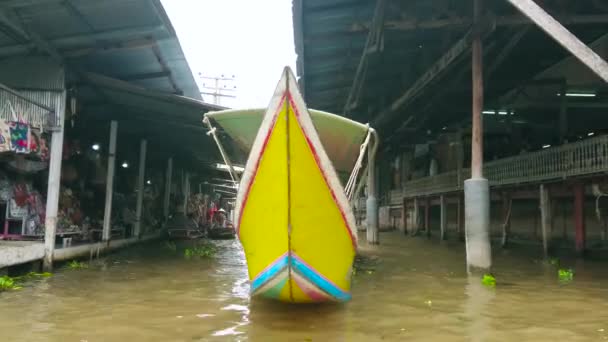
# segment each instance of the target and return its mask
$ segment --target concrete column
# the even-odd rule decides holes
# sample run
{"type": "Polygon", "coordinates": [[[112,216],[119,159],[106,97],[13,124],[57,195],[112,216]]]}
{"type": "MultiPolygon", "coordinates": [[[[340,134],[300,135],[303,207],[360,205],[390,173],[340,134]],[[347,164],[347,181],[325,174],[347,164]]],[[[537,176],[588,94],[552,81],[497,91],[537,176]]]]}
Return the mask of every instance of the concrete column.
{"type": "Polygon", "coordinates": [[[446,196],[441,194],[440,199],[441,216],[440,223],[440,236],[441,240],[446,240],[447,238],[447,205],[446,196]]]}
{"type": "Polygon", "coordinates": [[[48,183],[46,205],[45,230],[44,250],[43,269],[48,272],[52,271],[53,265],[53,256],[55,247],[55,243],[57,223],[58,203],[59,199],[61,174],[62,158],[64,135],[63,122],[64,124],[65,111],[57,113],[60,119],[61,129],[52,133],[49,169],[48,183]]]}
{"type": "Polygon", "coordinates": [[[173,159],[169,158],[168,160],[166,173],[165,176],[166,177],[164,197],[163,210],[165,220],[167,220],[169,216],[169,212],[170,198],[172,182],[173,159]]]}
{"type": "Polygon", "coordinates": [[[542,184],[540,186],[540,202],[541,222],[542,232],[543,248],[544,256],[548,257],[549,244],[550,240],[550,235],[552,231],[552,220],[551,203],[549,190],[546,185],[542,184]]]}
{"type": "Polygon", "coordinates": [[[111,121],[110,132],[109,150],[107,171],[106,190],[105,207],[103,225],[103,234],[102,232],[103,241],[109,241],[111,234],[112,199],[113,195],[113,189],[115,169],[116,149],[117,131],[118,125],[117,121],[111,121]]]}
{"type": "MultiPolygon", "coordinates": [[[[473,99],[472,126],[472,138],[471,179],[465,181],[464,187],[465,199],[465,236],[467,256],[467,269],[470,273],[476,270],[485,271],[491,267],[491,250],[489,236],[489,227],[490,217],[489,212],[490,206],[489,185],[487,180],[483,178],[483,131],[482,114],[484,102],[483,87],[483,52],[481,36],[478,32],[473,41],[472,58],[473,99]]],[[[474,22],[479,24],[482,13],[481,0],[474,0],[474,22]]]]}
{"type": "Polygon", "coordinates": [[[367,242],[370,244],[378,244],[379,242],[378,219],[379,221],[378,212],[378,204],[376,194],[376,171],[375,152],[372,146],[374,144],[368,144],[368,156],[369,160],[368,165],[368,196],[366,206],[367,232],[366,230],[367,242]]]}
{"type": "Polygon", "coordinates": [[[141,219],[143,207],[143,198],[145,187],[145,173],[146,163],[147,141],[143,139],[140,144],[139,172],[138,177],[138,183],[137,187],[138,191],[137,195],[136,214],[136,220],[134,228],[134,236],[138,238],[141,236],[141,219]]]}
{"type": "Polygon", "coordinates": [[[574,186],[574,203],[575,237],[575,246],[576,252],[579,256],[583,256],[586,246],[586,229],[585,225],[584,202],[585,197],[584,188],[584,184],[579,183],[574,186]]]}

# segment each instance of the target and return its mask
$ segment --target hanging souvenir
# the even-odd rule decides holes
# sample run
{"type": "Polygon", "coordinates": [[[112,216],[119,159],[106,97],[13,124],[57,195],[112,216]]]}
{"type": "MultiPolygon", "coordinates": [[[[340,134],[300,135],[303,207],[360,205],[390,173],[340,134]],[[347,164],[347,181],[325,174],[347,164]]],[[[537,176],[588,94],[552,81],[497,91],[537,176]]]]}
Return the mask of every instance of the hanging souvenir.
{"type": "Polygon", "coordinates": [[[9,152],[11,151],[11,147],[10,143],[11,141],[10,128],[8,124],[5,120],[1,119],[0,120],[0,153],[5,152],[9,152]]]}
{"type": "Polygon", "coordinates": [[[16,153],[24,154],[25,153],[29,153],[30,130],[28,125],[23,123],[17,122],[10,122],[9,124],[11,140],[11,150],[16,153]]]}
{"type": "Polygon", "coordinates": [[[39,136],[39,142],[38,140],[39,146],[39,153],[40,159],[44,161],[48,161],[49,159],[50,153],[47,139],[47,135],[43,133],[42,132],[39,136]]]}
{"type": "Polygon", "coordinates": [[[41,131],[37,129],[30,129],[30,136],[29,147],[30,153],[36,154],[39,155],[40,151],[40,141],[41,131]]]}
{"type": "Polygon", "coordinates": [[[13,198],[18,207],[22,207],[26,205],[28,196],[27,193],[26,185],[23,183],[18,183],[14,185],[13,190],[13,198]]]}

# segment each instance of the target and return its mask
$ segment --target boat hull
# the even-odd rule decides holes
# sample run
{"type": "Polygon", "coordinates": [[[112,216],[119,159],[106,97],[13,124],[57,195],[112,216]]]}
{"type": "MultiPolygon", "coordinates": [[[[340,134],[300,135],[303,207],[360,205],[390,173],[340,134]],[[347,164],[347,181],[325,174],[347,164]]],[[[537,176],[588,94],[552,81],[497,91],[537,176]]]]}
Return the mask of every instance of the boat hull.
{"type": "Polygon", "coordinates": [[[264,118],[247,162],[237,197],[236,217],[239,238],[243,245],[250,275],[252,295],[267,297],[287,302],[300,303],[335,301],[342,302],[350,299],[351,277],[357,242],[354,227],[354,217],[336,173],[323,148],[290,70],[286,69],[264,118]]]}

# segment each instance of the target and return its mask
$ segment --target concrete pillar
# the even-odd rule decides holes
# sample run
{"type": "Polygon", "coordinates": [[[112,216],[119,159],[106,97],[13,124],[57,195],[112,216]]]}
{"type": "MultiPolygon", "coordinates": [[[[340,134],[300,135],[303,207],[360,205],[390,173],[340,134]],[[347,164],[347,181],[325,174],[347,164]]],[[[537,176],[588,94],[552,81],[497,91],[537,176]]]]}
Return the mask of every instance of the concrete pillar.
{"type": "MultiPolygon", "coordinates": [[[[477,270],[486,271],[491,267],[491,249],[489,237],[490,207],[489,185],[487,180],[483,178],[483,131],[482,114],[484,102],[483,87],[483,52],[481,36],[478,32],[473,41],[472,56],[472,73],[473,87],[472,138],[471,179],[465,181],[464,187],[465,199],[465,236],[467,256],[467,271],[472,272],[477,270]]],[[[479,23],[482,15],[481,0],[474,0],[474,22],[479,23]]]]}
{"type": "Polygon", "coordinates": [[[542,232],[543,248],[544,256],[548,257],[549,244],[550,240],[550,235],[552,231],[552,220],[551,203],[549,190],[546,185],[542,184],[540,186],[540,201],[541,223],[542,232]]]}
{"type": "Polygon", "coordinates": [[[378,212],[378,206],[376,194],[376,173],[375,150],[371,143],[368,146],[368,196],[366,204],[366,209],[367,229],[366,233],[367,237],[367,242],[370,244],[378,244],[379,242],[378,219],[379,221],[378,212]]]}
{"type": "Polygon", "coordinates": [[[583,256],[586,246],[586,229],[585,225],[584,202],[585,197],[584,188],[584,184],[579,183],[574,186],[574,203],[575,237],[575,248],[576,252],[579,256],[583,256]]]}
{"type": "Polygon", "coordinates": [[[146,163],[147,141],[143,139],[140,144],[139,166],[138,183],[137,189],[138,189],[137,197],[136,212],[136,219],[134,227],[134,236],[138,238],[141,236],[141,221],[143,206],[143,198],[145,187],[145,173],[146,163]]]}
{"type": "Polygon", "coordinates": [[[104,241],[110,241],[111,231],[112,203],[115,168],[116,150],[117,131],[118,125],[117,121],[111,121],[110,130],[110,134],[109,149],[107,170],[106,191],[105,205],[102,236],[104,241]]]}
{"type": "Polygon", "coordinates": [[[168,160],[166,173],[165,175],[166,179],[165,186],[164,196],[163,211],[165,220],[167,220],[169,216],[170,198],[172,182],[173,159],[169,158],[168,160]]]}
{"type": "Polygon", "coordinates": [[[440,236],[441,240],[446,240],[447,238],[447,205],[446,196],[441,194],[440,199],[441,216],[440,221],[440,236]]]}
{"type": "Polygon", "coordinates": [[[53,256],[55,247],[55,243],[57,223],[58,203],[59,199],[61,174],[62,158],[64,135],[63,122],[64,124],[65,111],[55,113],[59,116],[60,120],[61,129],[52,133],[50,155],[48,183],[46,205],[44,250],[43,269],[47,272],[52,271],[53,265],[53,256]]]}

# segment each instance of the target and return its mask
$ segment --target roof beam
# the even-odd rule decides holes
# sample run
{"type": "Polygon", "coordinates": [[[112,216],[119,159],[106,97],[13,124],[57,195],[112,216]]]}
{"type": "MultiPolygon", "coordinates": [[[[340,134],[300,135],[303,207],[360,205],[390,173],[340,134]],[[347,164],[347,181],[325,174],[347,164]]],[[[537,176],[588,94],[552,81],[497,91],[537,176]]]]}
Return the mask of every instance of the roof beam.
{"type": "Polygon", "coordinates": [[[358,104],[360,95],[363,89],[367,73],[369,61],[368,56],[373,53],[376,53],[383,50],[384,42],[384,26],[386,7],[386,0],[377,0],[372,23],[372,28],[369,32],[366,43],[359,61],[352,85],[348,95],[346,103],[343,111],[345,115],[355,108],[358,104]]]}
{"type": "Polygon", "coordinates": [[[139,74],[135,74],[119,78],[122,80],[125,81],[134,81],[141,80],[154,79],[167,77],[171,75],[171,73],[166,71],[162,71],[160,72],[156,72],[139,74]]]}
{"type": "Polygon", "coordinates": [[[466,52],[470,50],[472,41],[477,31],[480,30],[483,34],[487,34],[493,31],[495,27],[487,22],[477,27],[473,27],[425,72],[405,92],[390,105],[391,106],[372,121],[372,126],[376,127],[380,127],[384,125],[394,117],[398,111],[402,109],[409,104],[422,93],[424,89],[434,81],[441,75],[445,73],[449,68],[453,66],[455,61],[466,52]]]}
{"type": "Polygon", "coordinates": [[[508,0],[512,5],[518,9],[528,17],[550,36],[565,48],[606,82],[608,82],[608,63],[590,48],[580,40],[532,0],[508,0]]]}
{"type": "MultiPolygon", "coordinates": [[[[410,31],[425,29],[437,29],[459,27],[466,27],[473,24],[472,18],[468,17],[456,17],[456,18],[424,20],[422,21],[413,19],[400,21],[387,21],[385,25],[385,30],[410,31]]],[[[556,18],[564,25],[587,25],[608,23],[608,15],[602,14],[594,15],[582,15],[562,16],[556,18]]],[[[497,17],[493,19],[497,27],[525,25],[533,23],[528,17],[518,15],[506,16],[497,17]]],[[[370,24],[366,23],[356,23],[351,26],[350,32],[364,32],[369,30],[370,24]]]]}

